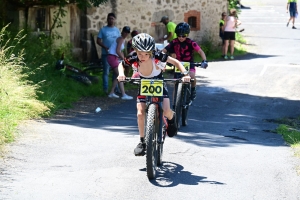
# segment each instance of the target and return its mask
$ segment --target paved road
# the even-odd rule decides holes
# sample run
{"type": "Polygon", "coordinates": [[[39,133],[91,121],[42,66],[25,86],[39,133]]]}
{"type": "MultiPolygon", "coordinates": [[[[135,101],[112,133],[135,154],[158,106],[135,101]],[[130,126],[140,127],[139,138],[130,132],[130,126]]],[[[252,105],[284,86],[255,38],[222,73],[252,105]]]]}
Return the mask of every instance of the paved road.
{"type": "Polygon", "coordinates": [[[165,146],[164,162],[155,181],[148,181],[145,170],[145,157],[133,157],[133,150],[138,141],[138,136],[134,101],[126,102],[126,106],[115,105],[108,111],[87,114],[64,120],[49,120],[45,122],[32,122],[21,127],[21,137],[4,149],[6,153],[0,161],[0,199],[28,199],[32,200],[47,199],[154,199],[162,198],[169,199],[226,199],[230,200],[265,199],[279,199],[300,200],[300,177],[295,170],[300,164],[299,159],[295,158],[292,149],[286,145],[279,135],[267,131],[276,128],[276,124],[270,123],[265,119],[271,119],[299,115],[300,101],[300,60],[299,31],[286,27],[287,15],[285,11],[285,4],[278,0],[250,1],[242,0],[244,4],[252,9],[244,9],[240,18],[245,29],[244,35],[249,42],[250,54],[232,61],[223,61],[211,62],[206,70],[199,69],[197,73],[199,77],[198,97],[190,112],[189,126],[182,128],[177,138],[167,138],[165,146]]]}

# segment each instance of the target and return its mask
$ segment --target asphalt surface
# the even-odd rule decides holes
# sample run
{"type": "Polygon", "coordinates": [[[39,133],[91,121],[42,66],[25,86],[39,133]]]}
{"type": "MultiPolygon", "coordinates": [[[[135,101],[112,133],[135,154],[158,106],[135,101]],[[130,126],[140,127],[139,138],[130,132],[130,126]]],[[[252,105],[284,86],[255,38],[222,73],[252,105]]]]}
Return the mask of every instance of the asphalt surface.
{"type": "Polygon", "coordinates": [[[197,98],[190,110],[188,126],[182,127],[177,137],[167,138],[164,148],[163,166],[159,169],[157,179],[148,181],[145,170],[145,157],[135,157],[132,152],[139,140],[136,121],[135,101],[125,101],[119,105],[114,105],[110,110],[82,115],[73,118],[30,122],[20,127],[20,135],[17,141],[4,147],[0,163],[0,199],[28,199],[32,200],[49,199],[175,199],[224,199],[233,200],[237,199],[300,200],[300,176],[297,172],[300,162],[294,155],[293,149],[286,145],[281,136],[270,132],[278,126],[267,119],[299,116],[300,112],[300,23],[298,29],[294,30],[286,26],[288,15],[285,10],[287,4],[279,0],[257,1],[241,1],[250,9],[243,9],[240,19],[243,23],[241,28],[245,28],[244,36],[248,41],[249,54],[229,61],[222,60],[211,62],[206,70],[197,69],[198,81],[197,98]]]}

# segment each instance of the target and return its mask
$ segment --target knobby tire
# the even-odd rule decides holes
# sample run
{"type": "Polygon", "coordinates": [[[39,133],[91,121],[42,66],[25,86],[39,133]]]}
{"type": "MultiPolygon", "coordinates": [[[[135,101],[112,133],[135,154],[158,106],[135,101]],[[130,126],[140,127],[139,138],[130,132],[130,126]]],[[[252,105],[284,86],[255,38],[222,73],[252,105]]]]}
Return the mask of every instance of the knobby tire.
{"type": "Polygon", "coordinates": [[[146,168],[148,179],[152,179],[156,177],[157,159],[158,149],[157,140],[156,123],[158,123],[158,118],[157,114],[156,105],[151,103],[148,109],[147,116],[145,137],[146,147],[146,168]]]}
{"type": "Polygon", "coordinates": [[[177,88],[177,92],[175,104],[175,111],[177,123],[178,129],[180,128],[182,111],[182,91],[183,85],[182,83],[178,83],[177,88]]]}
{"type": "MultiPolygon", "coordinates": [[[[162,129],[162,140],[160,144],[158,144],[158,151],[157,162],[157,166],[161,166],[162,164],[163,150],[163,146],[166,134],[166,126],[167,122],[165,117],[163,117],[163,122],[164,120],[163,124],[164,122],[162,129]]],[[[157,134],[159,130],[159,125],[157,122],[158,127],[157,125],[157,134]]]]}
{"type": "Polygon", "coordinates": [[[182,126],[186,126],[188,123],[187,124],[188,118],[188,113],[190,101],[191,91],[191,85],[189,84],[185,84],[183,87],[183,104],[186,105],[182,107],[182,126]]]}

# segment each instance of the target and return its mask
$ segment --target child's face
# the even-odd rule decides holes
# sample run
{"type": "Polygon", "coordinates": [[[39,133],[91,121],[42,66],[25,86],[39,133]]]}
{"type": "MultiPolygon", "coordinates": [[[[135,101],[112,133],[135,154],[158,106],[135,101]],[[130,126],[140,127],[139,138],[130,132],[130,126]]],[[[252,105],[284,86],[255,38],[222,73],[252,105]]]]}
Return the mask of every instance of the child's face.
{"type": "Polygon", "coordinates": [[[137,54],[138,58],[141,62],[145,62],[146,61],[150,58],[151,54],[150,52],[137,51],[137,54]]]}
{"type": "Polygon", "coordinates": [[[184,42],[186,39],[188,35],[186,34],[182,35],[177,35],[178,39],[180,42],[184,42]]]}

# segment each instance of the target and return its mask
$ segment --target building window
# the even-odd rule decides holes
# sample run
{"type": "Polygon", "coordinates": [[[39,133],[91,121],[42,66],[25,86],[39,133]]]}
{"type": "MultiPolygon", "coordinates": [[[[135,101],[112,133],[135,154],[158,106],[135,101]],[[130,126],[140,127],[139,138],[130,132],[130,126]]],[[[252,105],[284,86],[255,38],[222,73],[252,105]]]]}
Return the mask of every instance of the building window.
{"type": "Polygon", "coordinates": [[[200,29],[200,22],[201,24],[200,18],[201,20],[200,16],[200,12],[195,10],[191,10],[185,13],[184,14],[184,21],[188,23],[191,27],[191,31],[199,31],[200,29]]]}
{"type": "Polygon", "coordinates": [[[36,12],[36,29],[38,29],[42,31],[46,30],[46,9],[44,8],[39,8],[36,12]]]}
{"type": "Polygon", "coordinates": [[[192,28],[196,28],[196,20],[197,22],[196,17],[193,16],[188,18],[188,23],[191,27],[192,28]]]}

